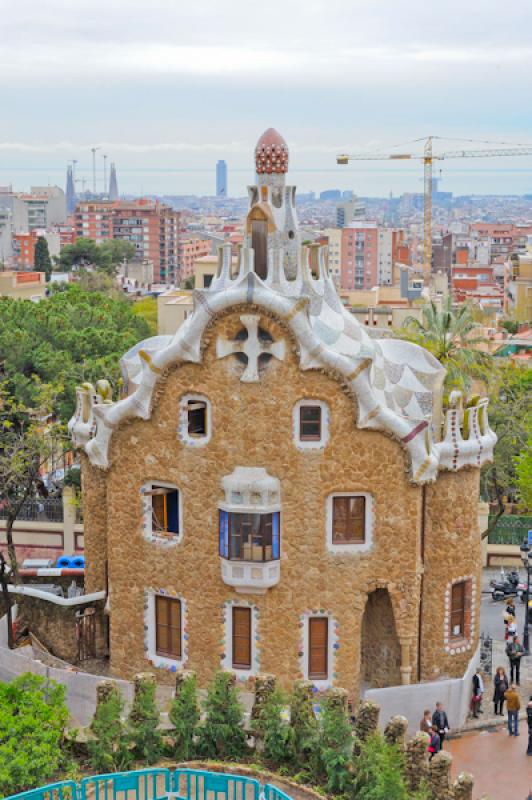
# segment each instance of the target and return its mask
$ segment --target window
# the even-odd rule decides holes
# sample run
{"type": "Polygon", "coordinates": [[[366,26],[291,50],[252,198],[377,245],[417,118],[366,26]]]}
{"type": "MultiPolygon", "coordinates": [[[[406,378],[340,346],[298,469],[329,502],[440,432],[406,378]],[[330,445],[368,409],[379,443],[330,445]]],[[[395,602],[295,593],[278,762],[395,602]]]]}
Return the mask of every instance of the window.
{"type": "Polygon", "coordinates": [[[188,403],[188,436],[207,436],[207,403],[203,401],[189,400],[188,403]]]}
{"type": "Polygon", "coordinates": [[[321,439],[321,424],[322,410],[320,406],[314,405],[301,405],[300,410],[299,433],[301,441],[316,441],[321,439]]]}
{"type": "Polygon", "coordinates": [[[152,533],[166,533],[179,534],[179,502],[178,491],[168,487],[154,485],[144,493],[148,496],[151,496],[151,503],[152,533]]]}
{"type": "Polygon", "coordinates": [[[472,584],[471,579],[454,583],[451,587],[450,628],[450,639],[468,639],[471,634],[471,612],[472,584]]]}
{"type": "Polygon", "coordinates": [[[251,669],[252,663],[251,653],[252,645],[251,627],[252,623],[251,618],[251,608],[232,606],[232,667],[238,669],[251,669]]]}
{"type": "Polygon", "coordinates": [[[230,560],[235,560],[264,562],[279,559],[280,536],[279,531],[279,512],[260,514],[228,512],[220,509],[220,556],[230,560]]]}
{"type": "Polygon", "coordinates": [[[309,679],[317,679],[322,680],[328,678],[328,659],[329,619],[326,617],[310,617],[308,620],[308,675],[309,679]]]}
{"type": "Polygon", "coordinates": [[[155,599],[155,646],[156,654],[178,660],[182,659],[182,625],[181,600],[156,594],[155,599]]]}
{"type": "Polygon", "coordinates": [[[332,544],[363,544],[365,541],[366,513],[366,498],[363,496],[335,496],[332,500],[332,544]]]}

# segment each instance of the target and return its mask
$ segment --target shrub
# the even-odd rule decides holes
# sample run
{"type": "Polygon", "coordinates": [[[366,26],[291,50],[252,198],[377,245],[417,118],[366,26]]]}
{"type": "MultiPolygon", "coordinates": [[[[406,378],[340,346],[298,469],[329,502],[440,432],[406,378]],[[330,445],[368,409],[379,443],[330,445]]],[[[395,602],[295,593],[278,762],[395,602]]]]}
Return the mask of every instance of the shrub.
{"type": "Polygon", "coordinates": [[[174,748],[173,755],[177,761],[190,760],[194,756],[195,744],[195,737],[200,717],[198,706],[196,688],[196,677],[192,674],[183,681],[171,705],[169,712],[169,717],[174,727],[174,748]]]}
{"type": "Polygon", "coordinates": [[[213,682],[209,688],[205,706],[206,716],[203,726],[199,728],[198,749],[200,755],[207,758],[232,759],[239,759],[246,751],[246,737],[243,727],[243,709],[239,702],[236,689],[233,684],[233,676],[227,673],[220,672],[215,677],[213,682]]]}
{"type": "Polygon", "coordinates": [[[261,710],[260,717],[252,721],[252,731],[263,739],[263,759],[274,767],[290,763],[294,760],[294,742],[293,731],[288,721],[283,719],[282,714],[287,704],[286,696],[279,690],[275,690],[268,695],[261,710]]]}
{"type": "Polygon", "coordinates": [[[65,700],[65,687],[28,673],[20,676],[9,684],[0,684],[0,796],[10,795],[51,781],[57,772],[65,763],[65,752],[63,747],[64,731],[69,715],[65,700]]]}
{"type": "Polygon", "coordinates": [[[134,758],[148,765],[154,764],[161,757],[163,750],[163,741],[161,732],[159,728],[160,716],[155,699],[155,683],[148,680],[142,680],[136,687],[136,693],[128,719],[128,738],[133,747],[134,758]]]}
{"type": "Polygon", "coordinates": [[[131,765],[132,755],[128,747],[126,731],[122,718],[124,703],[120,690],[116,687],[109,695],[107,699],[99,703],[96,709],[90,728],[95,738],[88,741],[88,749],[91,766],[96,772],[104,773],[125,770],[131,765]]]}
{"type": "Polygon", "coordinates": [[[343,704],[338,702],[336,698],[326,697],[322,704],[322,712],[319,722],[320,731],[319,740],[319,750],[320,770],[325,777],[325,787],[327,791],[335,794],[345,792],[351,780],[351,772],[350,765],[353,746],[353,739],[352,730],[343,704]]]}
{"type": "Polygon", "coordinates": [[[313,710],[311,693],[312,687],[306,681],[296,682],[291,696],[290,709],[291,726],[296,760],[298,764],[304,764],[310,768],[313,775],[316,771],[316,757],[318,742],[318,724],[313,710]]]}
{"type": "Polygon", "coordinates": [[[356,800],[427,800],[428,796],[423,789],[412,796],[407,788],[404,776],[404,762],[402,753],[396,745],[388,744],[380,734],[375,734],[363,742],[357,742],[359,755],[354,761],[354,768],[355,774],[353,782],[351,796],[356,800]]]}

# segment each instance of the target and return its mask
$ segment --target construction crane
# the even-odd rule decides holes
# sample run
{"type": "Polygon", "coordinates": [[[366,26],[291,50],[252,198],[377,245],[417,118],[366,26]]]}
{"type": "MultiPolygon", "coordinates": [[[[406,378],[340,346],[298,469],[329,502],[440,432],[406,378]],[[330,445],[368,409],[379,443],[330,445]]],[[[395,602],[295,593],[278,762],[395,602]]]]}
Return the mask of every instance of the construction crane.
{"type": "Polygon", "coordinates": [[[425,141],[423,154],[406,153],[342,154],[337,156],[337,165],[347,165],[349,161],[368,160],[418,160],[423,161],[424,167],[424,230],[423,269],[426,276],[430,274],[432,263],[432,193],[433,161],[438,160],[464,158],[519,156],[532,155],[532,147],[512,147],[500,149],[460,150],[442,152],[435,154],[433,150],[433,141],[442,137],[429,136],[425,139],[415,141],[425,141]]]}

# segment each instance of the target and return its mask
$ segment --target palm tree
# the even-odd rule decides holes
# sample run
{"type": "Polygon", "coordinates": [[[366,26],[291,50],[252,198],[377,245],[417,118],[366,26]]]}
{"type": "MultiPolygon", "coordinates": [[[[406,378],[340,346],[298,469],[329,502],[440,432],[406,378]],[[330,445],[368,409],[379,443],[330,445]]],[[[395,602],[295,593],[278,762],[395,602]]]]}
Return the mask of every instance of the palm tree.
{"type": "Polygon", "coordinates": [[[484,337],[474,334],[482,326],[474,320],[471,307],[465,304],[453,309],[451,296],[449,294],[440,310],[432,300],[422,310],[422,322],[411,316],[405,318],[400,334],[404,338],[421,345],[431,352],[447,370],[445,385],[447,389],[456,388],[466,390],[470,388],[472,379],[480,367],[487,366],[492,356],[475,348],[475,346],[484,341],[484,337]]]}

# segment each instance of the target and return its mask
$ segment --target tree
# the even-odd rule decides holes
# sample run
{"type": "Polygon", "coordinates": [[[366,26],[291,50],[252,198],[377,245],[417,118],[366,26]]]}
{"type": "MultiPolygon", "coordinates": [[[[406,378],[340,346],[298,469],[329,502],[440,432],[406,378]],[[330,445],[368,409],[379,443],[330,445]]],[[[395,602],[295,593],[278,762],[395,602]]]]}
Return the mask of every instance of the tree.
{"type": "Polygon", "coordinates": [[[96,772],[105,773],[125,770],[130,766],[132,758],[128,745],[126,732],[122,717],[124,701],[118,687],[114,687],[106,699],[99,702],[90,726],[90,730],[94,738],[88,740],[87,745],[91,766],[96,772]]]}
{"type": "Polygon", "coordinates": [[[156,704],[155,695],[156,683],[152,680],[144,680],[136,686],[135,696],[128,719],[129,739],[133,747],[133,752],[136,758],[149,765],[155,764],[162,754],[163,748],[162,735],[159,729],[160,715],[156,704]]]}
{"type": "Polygon", "coordinates": [[[380,734],[375,734],[366,741],[358,743],[359,754],[354,763],[354,778],[350,795],[356,800],[428,800],[428,794],[422,789],[412,795],[407,787],[404,775],[404,761],[402,753],[396,745],[388,744],[380,734]]]}
{"type": "Polygon", "coordinates": [[[61,250],[59,260],[59,265],[60,269],[67,271],[81,267],[93,266],[97,266],[99,261],[99,250],[98,246],[94,240],[87,238],[78,238],[74,244],[64,246],[61,250]]]}
{"type": "Polygon", "coordinates": [[[111,239],[104,241],[99,247],[97,267],[102,271],[114,276],[119,265],[132,259],[135,254],[135,246],[129,241],[111,239]]]}
{"type": "Polygon", "coordinates": [[[410,316],[405,319],[400,334],[406,339],[421,345],[431,352],[447,370],[446,383],[447,388],[469,389],[472,381],[472,375],[477,369],[490,363],[491,355],[474,348],[476,345],[484,341],[483,337],[473,335],[481,326],[474,320],[471,307],[467,303],[454,310],[451,296],[449,294],[441,311],[432,300],[422,308],[422,321],[410,316]]]}
{"type": "Polygon", "coordinates": [[[0,683],[0,795],[5,796],[20,792],[50,782],[61,767],[65,765],[64,731],[69,715],[65,700],[66,687],[27,672],[9,683],[0,683]]]}
{"type": "Polygon", "coordinates": [[[528,435],[527,441],[525,447],[515,459],[515,463],[517,482],[517,486],[521,500],[525,510],[532,510],[532,416],[529,415],[526,424],[526,428],[528,435]]]}
{"type": "Polygon", "coordinates": [[[198,753],[204,757],[224,760],[241,758],[246,750],[246,736],[243,726],[243,709],[238,699],[233,676],[225,672],[218,672],[209,688],[205,705],[206,717],[198,733],[198,753]]]}
{"type": "Polygon", "coordinates": [[[169,717],[174,727],[174,750],[173,755],[176,760],[181,761],[190,760],[194,754],[195,738],[200,717],[197,700],[196,679],[194,675],[190,675],[183,682],[179,688],[169,710],[169,717]]]}
{"type": "Polygon", "coordinates": [[[319,745],[321,768],[326,777],[326,791],[336,794],[345,792],[351,781],[351,775],[350,764],[353,747],[353,739],[352,730],[344,706],[334,696],[328,696],[323,700],[322,711],[319,722],[320,730],[319,745]]]}
{"type": "Polygon", "coordinates": [[[103,242],[99,246],[93,239],[83,238],[78,238],[74,244],[65,246],[61,251],[59,261],[59,267],[67,271],[90,267],[111,276],[115,276],[118,265],[133,258],[135,254],[135,246],[129,241],[110,239],[103,242]]]}
{"type": "Polygon", "coordinates": [[[263,757],[266,763],[276,768],[282,765],[291,763],[294,759],[293,731],[288,721],[282,717],[287,704],[287,699],[281,691],[277,689],[267,695],[259,717],[252,720],[252,731],[262,739],[263,745],[263,757]]]}
{"type": "Polygon", "coordinates": [[[43,272],[45,273],[46,282],[49,282],[51,278],[52,268],[52,263],[49,252],[48,241],[43,237],[38,237],[35,248],[34,261],[34,267],[36,271],[43,272]]]}
{"type": "Polygon", "coordinates": [[[146,321],[150,328],[152,335],[157,335],[158,314],[157,301],[155,297],[145,297],[133,303],[133,313],[146,321]]]}
{"type": "Polygon", "coordinates": [[[39,493],[47,494],[42,481],[42,471],[49,460],[62,447],[64,430],[57,424],[48,419],[54,404],[55,394],[52,387],[39,386],[39,406],[30,409],[12,393],[4,380],[0,385],[0,499],[6,519],[6,539],[8,556],[14,582],[20,582],[16,553],[13,537],[13,527],[25,502],[39,493]]]}

